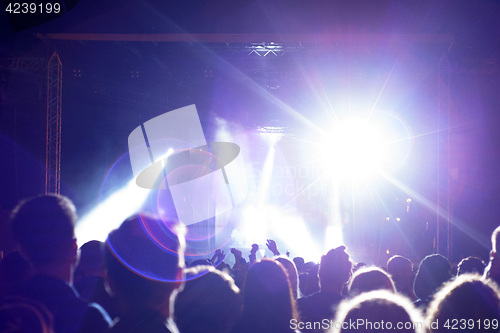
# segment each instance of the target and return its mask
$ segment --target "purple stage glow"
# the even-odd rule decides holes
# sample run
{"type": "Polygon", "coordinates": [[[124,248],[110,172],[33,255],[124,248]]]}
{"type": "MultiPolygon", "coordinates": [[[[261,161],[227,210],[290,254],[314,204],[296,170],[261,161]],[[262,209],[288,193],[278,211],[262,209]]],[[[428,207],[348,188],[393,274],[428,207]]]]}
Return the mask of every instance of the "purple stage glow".
{"type": "MultiPolygon", "coordinates": [[[[365,178],[362,172],[371,172],[373,177],[382,171],[395,170],[404,164],[411,151],[411,131],[401,117],[393,113],[385,113],[381,115],[375,113],[370,120],[338,122],[337,126],[326,132],[330,134],[328,140],[316,142],[314,137],[298,139],[285,133],[267,130],[249,131],[234,135],[230,132],[238,126],[219,118],[220,129],[216,132],[216,138],[232,141],[239,145],[247,163],[244,171],[250,182],[250,192],[246,201],[233,211],[220,214],[215,218],[187,226],[186,231],[187,246],[186,255],[193,258],[203,257],[220,248],[226,249],[230,247],[249,248],[254,242],[265,248],[266,239],[275,239],[284,250],[293,249],[292,255],[300,255],[312,261],[333,246],[346,243],[343,236],[343,226],[353,221],[346,220],[345,205],[340,198],[340,193],[353,186],[368,186],[373,179],[365,178]],[[313,147],[321,147],[321,156],[312,156],[319,150],[309,149],[302,151],[295,149],[296,140],[309,143],[313,147]],[[378,133],[384,133],[384,139],[375,138],[378,133]],[[311,205],[304,210],[303,204],[311,205]],[[375,125],[381,126],[377,131],[375,125]]],[[[123,155],[108,171],[101,190],[101,200],[97,208],[85,216],[78,224],[77,235],[80,243],[93,239],[104,240],[106,235],[129,215],[138,211],[160,216],[168,228],[168,221],[177,220],[177,215],[169,189],[147,190],[138,188],[133,180],[124,185],[111,183],[120,179],[127,155],[123,155]],[[120,188],[103,200],[103,194],[112,188],[120,188]],[[117,217],[116,210],[121,210],[121,215],[117,217]]],[[[172,172],[191,172],[198,166],[183,166],[172,172]]],[[[169,150],[168,155],[176,154],[174,150],[169,150]]],[[[155,241],[158,235],[150,234],[155,241]]]]}

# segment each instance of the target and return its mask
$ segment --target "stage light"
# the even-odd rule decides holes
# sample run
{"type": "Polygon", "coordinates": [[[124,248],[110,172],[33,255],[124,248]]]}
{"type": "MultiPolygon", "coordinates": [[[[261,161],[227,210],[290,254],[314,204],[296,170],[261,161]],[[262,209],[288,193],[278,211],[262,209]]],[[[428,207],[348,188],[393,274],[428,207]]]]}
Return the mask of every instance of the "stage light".
{"type": "Polygon", "coordinates": [[[282,252],[283,253],[287,250],[291,251],[293,256],[301,256],[307,261],[319,262],[322,254],[310,235],[305,223],[301,217],[291,212],[287,212],[276,210],[272,222],[273,233],[280,236],[285,247],[282,252]]]}
{"type": "Polygon", "coordinates": [[[244,238],[239,241],[247,246],[255,243],[258,244],[264,244],[266,239],[270,237],[267,234],[268,218],[269,212],[266,203],[268,198],[274,164],[275,148],[271,146],[267,154],[263,167],[255,204],[250,204],[243,210],[242,219],[239,227],[239,231],[238,235],[241,233],[244,237],[236,236],[236,238],[244,238]]]}
{"type": "Polygon", "coordinates": [[[286,130],[286,128],[285,127],[277,126],[260,126],[258,127],[257,127],[256,131],[261,137],[265,139],[268,144],[272,147],[277,144],[284,135],[286,130]]]}
{"type": "Polygon", "coordinates": [[[253,205],[248,205],[243,211],[241,222],[239,230],[239,234],[242,239],[239,239],[239,242],[248,247],[254,244],[265,244],[267,238],[269,238],[267,229],[268,223],[268,210],[266,206],[260,207],[259,208],[253,205]]]}
{"type": "Polygon", "coordinates": [[[122,188],[116,191],[103,201],[93,210],[80,219],[76,226],[75,232],[77,237],[78,247],[91,240],[95,240],[104,241],[109,232],[117,228],[126,218],[135,213],[137,213],[145,201],[151,190],[141,188],[136,185],[135,179],[132,179],[122,188]]]}
{"type": "Polygon", "coordinates": [[[326,246],[325,253],[331,249],[340,246],[344,245],[342,227],[337,223],[333,224],[335,225],[331,225],[326,228],[325,237],[325,244],[326,246]]]}
{"type": "Polygon", "coordinates": [[[275,149],[272,145],[269,150],[265,161],[263,166],[262,173],[259,186],[259,196],[258,201],[260,205],[266,202],[269,195],[269,190],[272,179],[272,176],[274,167],[275,149]]]}
{"type": "Polygon", "coordinates": [[[247,55],[255,54],[258,56],[267,56],[270,54],[272,54],[276,56],[281,56],[285,53],[285,49],[283,45],[280,43],[271,42],[267,43],[253,43],[245,47],[251,51],[247,55]]]}
{"type": "Polygon", "coordinates": [[[279,248],[283,254],[288,250],[294,255],[302,256],[306,261],[318,261],[321,257],[321,252],[311,237],[302,218],[295,213],[285,211],[277,207],[270,205],[263,205],[259,206],[249,205],[244,209],[242,217],[242,225],[238,233],[238,242],[245,247],[249,247],[255,243],[264,246],[267,239],[272,238],[277,242],[279,248]]]}
{"type": "MultiPolygon", "coordinates": [[[[131,179],[128,183],[105,198],[100,200],[99,204],[92,210],[81,218],[77,224],[75,232],[77,237],[77,241],[79,246],[91,240],[95,240],[104,241],[109,232],[117,228],[125,219],[139,211],[142,207],[151,191],[138,186],[135,179],[131,179]]],[[[109,170],[104,182],[103,187],[118,188],[121,181],[116,178],[119,172],[114,169],[121,169],[123,161],[127,161],[128,155],[122,155],[109,170]]],[[[164,163],[174,152],[173,148],[168,148],[166,153],[161,156],[162,167],[165,168],[164,163]]],[[[159,210],[158,213],[163,214],[159,210]]]]}
{"type": "Polygon", "coordinates": [[[371,112],[369,117],[357,117],[339,118],[330,127],[326,127],[321,137],[317,139],[314,159],[323,177],[336,181],[364,181],[382,173],[389,174],[405,165],[412,149],[413,136],[411,128],[402,116],[394,112],[386,111],[371,112]]]}
{"type": "Polygon", "coordinates": [[[381,130],[367,120],[354,118],[338,122],[323,139],[318,152],[318,158],[324,170],[324,174],[332,178],[354,180],[362,180],[368,178],[377,172],[382,166],[387,157],[387,142],[381,130]]]}

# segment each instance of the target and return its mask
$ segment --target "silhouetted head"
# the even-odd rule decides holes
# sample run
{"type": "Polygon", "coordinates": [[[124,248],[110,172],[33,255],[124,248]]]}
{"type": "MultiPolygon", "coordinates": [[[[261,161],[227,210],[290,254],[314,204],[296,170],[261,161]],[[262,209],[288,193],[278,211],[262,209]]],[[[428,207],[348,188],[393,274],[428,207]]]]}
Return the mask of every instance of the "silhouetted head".
{"type": "Polygon", "coordinates": [[[298,317],[297,315],[295,301],[292,294],[288,277],[283,266],[274,260],[264,258],[260,261],[253,264],[248,270],[243,290],[243,314],[244,322],[254,328],[256,332],[277,332],[288,331],[290,328],[290,320],[298,317]]]}
{"type": "Polygon", "coordinates": [[[361,268],[366,267],[367,267],[367,264],[363,262],[358,262],[358,263],[354,265],[353,269],[353,273],[354,272],[361,268]]]}
{"type": "Polygon", "coordinates": [[[486,263],[480,259],[479,258],[470,256],[466,258],[462,259],[458,265],[457,275],[460,275],[468,273],[476,273],[481,275],[483,274],[486,267],[486,263]]]}
{"type": "Polygon", "coordinates": [[[460,332],[498,332],[500,325],[500,292],[496,284],[476,274],[465,274],[459,276],[454,280],[444,285],[439,292],[437,292],[427,311],[429,324],[437,321],[441,324],[433,327],[432,332],[449,332],[443,324],[448,320],[451,324],[454,319],[465,319],[465,329],[461,329],[460,332]]]}
{"type": "Polygon", "coordinates": [[[101,277],[105,275],[105,271],[104,252],[105,247],[104,243],[96,240],[87,242],[80,247],[80,255],[78,264],[75,270],[74,277],[75,281],[82,278],[92,276],[97,276],[101,277]]]}
{"type": "Polygon", "coordinates": [[[491,238],[492,248],[490,254],[490,260],[487,267],[486,267],[484,272],[484,276],[489,278],[493,280],[498,284],[500,284],[500,256],[497,251],[498,249],[498,245],[500,241],[500,226],[493,231],[491,238]]]}
{"type": "Polygon", "coordinates": [[[206,259],[200,259],[193,261],[189,266],[189,267],[202,266],[212,266],[212,264],[210,260],[206,259]]]}
{"type": "Polygon", "coordinates": [[[413,263],[407,258],[399,255],[395,255],[388,260],[387,265],[387,271],[391,276],[394,282],[397,289],[399,290],[403,288],[412,284],[413,280],[413,263]]]}
{"type": "Polygon", "coordinates": [[[361,294],[352,299],[341,302],[338,308],[333,327],[329,332],[334,333],[346,332],[359,333],[391,332],[398,333],[404,332],[419,333],[424,333],[425,329],[424,322],[421,314],[408,299],[400,295],[383,290],[379,290],[361,294]]]}
{"type": "Polygon", "coordinates": [[[319,264],[314,264],[311,268],[300,273],[299,278],[299,290],[302,296],[306,296],[317,292],[320,290],[318,273],[319,269],[319,264]]]}
{"type": "Polygon", "coordinates": [[[13,234],[21,247],[22,252],[32,264],[36,267],[43,265],[55,265],[71,263],[74,264],[77,258],[77,247],[74,232],[74,227],[76,219],[76,210],[72,202],[64,196],[52,194],[47,194],[30,198],[21,202],[14,210],[11,217],[11,226],[13,234]]]}
{"type": "Polygon", "coordinates": [[[428,300],[442,284],[451,278],[451,267],[449,261],[443,256],[438,254],[434,254],[425,257],[421,262],[417,273],[415,277],[414,288],[415,295],[419,298],[424,301],[428,300]]]}
{"type": "Polygon", "coordinates": [[[227,274],[219,271],[211,266],[196,266],[196,267],[185,269],[186,281],[182,289],[176,296],[174,308],[174,320],[181,333],[196,333],[200,332],[211,333],[223,333],[228,331],[241,309],[241,301],[238,288],[235,284],[233,279],[227,274]]]}
{"type": "Polygon", "coordinates": [[[303,267],[305,263],[305,262],[304,258],[300,257],[296,257],[292,259],[296,267],[298,272],[302,272],[303,271],[303,267]]]}
{"type": "Polygon", "coordinates": [[[314,262],[310,261],[305,263],[304,264],[302,267],[303,271],[310,271],[316,267],[318,265],[314,262]]]}
{"type": "Polygon", "coordinates": [[[357,295],[361,293],[378,290],[384,289],[394,293],[396,290],[393,282],[389,275],[384,271],[377,267],[372,266],[370,267],[364,267],[357,270],[354,274],[349,284],[349,295],[352,297],[357,295]]]}
{"type": "Polygon", "coordinates": [[[109,234],[106,243],[106,266],[108,273],[109,284],[118,299],[133,307],[146,307],[157,309],[168,305],[169,296],[173,290],[179,287],[182,279],[182,270],[184,263],[184,234],[182,229],[176,227],[176,223],[167,223],[158,218],[142,215],[134,215],[123,222],[120,227],[109,234]]]}
{"type": "Polygon", "coordinates": [[[290,283],[291,289],[295,299],[299,298],[298,297],[298,273],[296,267],[292,261],[286,257],[281,256],[274,259],[283,265],[288,276],[290,283]]]}
{"type": "Polygon", "coordinates": [[[327,254],[322,256],[318,273],[321,289],[329,289],[332,287],[335,289],[341,289],[349,280],[352,274],[352,263],[350,260],[349,256],[346,252],[346,246],[341,246],[331,250],[327,254]]]}
{"type": "Polygon", "coordinates": [[[220,262],[216,267],[217,269],[221,271],[229,274],[229,273],[231,270],[231,266],[228,264],[224,262],[220,262]]]}

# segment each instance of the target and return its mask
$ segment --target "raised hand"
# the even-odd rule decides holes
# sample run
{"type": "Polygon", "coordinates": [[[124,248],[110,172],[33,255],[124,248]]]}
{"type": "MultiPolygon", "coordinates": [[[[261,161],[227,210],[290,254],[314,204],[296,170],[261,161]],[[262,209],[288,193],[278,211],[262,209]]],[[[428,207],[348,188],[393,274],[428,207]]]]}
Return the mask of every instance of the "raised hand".
{"type": "Polygon", "coordinates": [[[276,256],[279,256],[280,254],[280,253],[277,248],[276,242],[273,240],[272,239],[268,239],[266,245],[271,252],[276,256]]]}
{"type": "Polygon", "coordinates": [[[225,258],[225,253],[221,249],[217,249],[219,250],[216,250],[215,255],[214,255],[217,259],[218,262],[222,262],[225,258]]]}
{"type": "Polygon", "coordinates": [[[259,247],[257,244],[252,244],[252,247],[250,251],[249,259],[250,263],[252,263],[256,261],[256,252],[258,251],[259,247]]]}
{"type": "Polygon", "coordinates": [[[225,254],[222,250],[218,249],[217,249],[212,257],[210,261],[211,261],[214,266],[216,266],[220,263],[225,259],[225,254]]]}
{"type": "Polygon", "coordinates": [[[235,248],[231,248],[230,250],[231,252],[235,257],[236,258],[241,258],[242,256],[242,252],[235,248]]]}

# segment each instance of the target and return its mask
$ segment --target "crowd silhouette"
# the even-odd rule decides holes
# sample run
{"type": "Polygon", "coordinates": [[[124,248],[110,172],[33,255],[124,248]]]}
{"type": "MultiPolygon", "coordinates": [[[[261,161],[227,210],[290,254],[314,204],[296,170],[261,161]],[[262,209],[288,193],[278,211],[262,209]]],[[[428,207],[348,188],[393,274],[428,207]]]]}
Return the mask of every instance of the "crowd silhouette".
{"type": "Polygon", "coordinates": [[[187,333],[376,332],[500,332],[500,256],[497,249],[500,239],[500,226],[492,234],[489,264],[476,257],[466,257],[458,264],[456,276],[452,275],[452,266],[446,257],[431,253],[421,261],[414,275],[414,263],[399,254],[391,257],[384,268],[352,262],[348,249],[344,246],[333,248],[315,262],[306,262],[300,257],[290,258],[289,253],[281,254],[275,241],[269,239],[265,245],[274,257],[257,259],[259,247],[256,243],[246,250],[233,248],[234,265],[227,264],[225,251],[217,250],[210,257],[187,263],[184,256],[184,226],[144,214],[131,216],[107,236],[106,242],[90,241],[78,249],[74,229],[77,218],[75,208],[70,199],[60,195],[47,194],[23,200],[12,212],[10,226],[18,246],[16,251],[4,255],[0,262],[0,332],[59,333],[85,332],[136,333],[187,333]]]}

